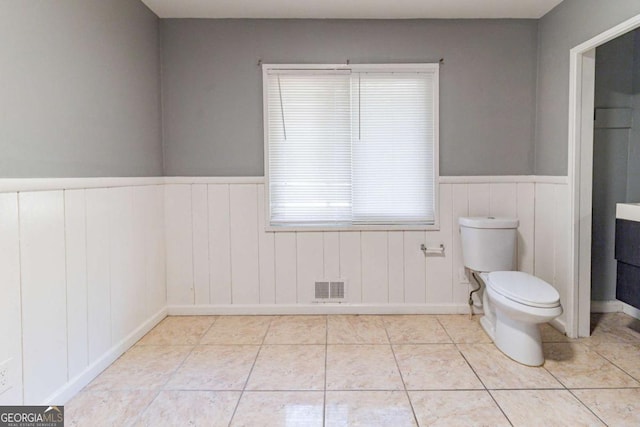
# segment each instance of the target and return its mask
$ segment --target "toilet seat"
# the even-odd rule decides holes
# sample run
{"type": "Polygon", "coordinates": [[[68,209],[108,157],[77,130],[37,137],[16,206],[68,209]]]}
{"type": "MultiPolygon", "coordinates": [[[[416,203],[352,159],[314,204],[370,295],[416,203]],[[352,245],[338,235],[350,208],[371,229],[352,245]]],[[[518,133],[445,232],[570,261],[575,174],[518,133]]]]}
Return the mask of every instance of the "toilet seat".
{"type": "Polygon", "coordinates": [[[527,273],[515,271],[500,271],[487,273],[482,275],[486,285],[494,292],[514,302],[527,306],[538,308],[555,308],[560,306],[560,298],[557,290],[548,283],[538,278],[527,273]]]}

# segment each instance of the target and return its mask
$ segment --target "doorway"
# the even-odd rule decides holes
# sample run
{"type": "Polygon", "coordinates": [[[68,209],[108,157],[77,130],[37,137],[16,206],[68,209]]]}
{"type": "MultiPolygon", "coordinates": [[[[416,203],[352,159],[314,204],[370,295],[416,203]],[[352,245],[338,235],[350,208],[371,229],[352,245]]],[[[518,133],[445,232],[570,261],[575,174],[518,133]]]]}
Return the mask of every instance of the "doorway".
{"type": "Polygon", "coordinates": [[[569,162],[568,169],[571,200],[570,205],[571,224],[570,239],[571,248],[570,291],[566,307],[567,311],[567,333],[570,337],[589,336],[590,332],[592,253],[592,217],[594,137],[594,128],[596,48],[614,39],[640,27],[640,14],[570,50],[569,147],[569,162]]]}

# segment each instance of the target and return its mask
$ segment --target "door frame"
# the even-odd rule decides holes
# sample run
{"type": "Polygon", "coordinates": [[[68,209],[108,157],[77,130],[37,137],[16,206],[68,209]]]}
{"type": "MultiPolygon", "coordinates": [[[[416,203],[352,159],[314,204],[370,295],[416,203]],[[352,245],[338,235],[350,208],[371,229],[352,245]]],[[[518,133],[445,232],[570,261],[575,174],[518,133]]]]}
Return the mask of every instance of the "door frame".
{"type": "Polygon", "coordinates": [[[567,335],[571,337],[585,337],[590,335],[591,273],[592,178],[593,174],[593,122],[595,79],[595,48],[640,26],[640,14],[631,18],[605,31],[570,50],[569,119],[568,146],[568,169],[570,204],[570,264],[569,277],[570,289],[567,307],[567,335]]]}

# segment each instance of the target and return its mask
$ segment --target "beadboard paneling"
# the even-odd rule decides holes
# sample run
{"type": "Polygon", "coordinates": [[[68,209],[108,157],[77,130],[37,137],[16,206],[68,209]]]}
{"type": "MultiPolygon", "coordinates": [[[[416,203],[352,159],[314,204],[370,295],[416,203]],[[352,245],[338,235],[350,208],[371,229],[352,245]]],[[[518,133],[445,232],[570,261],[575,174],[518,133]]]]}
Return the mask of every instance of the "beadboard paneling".
{"type": "Polygon", "coordinates": [[[166,185],[165,190],[165,207],[167,266],[167,300],[177,304],[194,304],[193,242],[191,185],[166,185]]]}
{"type": "Polygon", "coordinates": [[[232,298],[235,304],[258,304],[260,299],[259,284],[259,249],[258,226],[257,195],[257,187],[253,184],[240,184],[231,186],[229,198],[230,204],[230,218],[229,227],[230,245],[231,275],[233,279],[232,298]]]}
{"type": "Polygon", "coordinates": [[[0,194],[0,285],[2,292],[0,303],[0,329],[7,327],[0,345],[0,363],[10,359],[9,379],[11,388],[0,396],[1,404],[32,404],[63,403],[111,363],[160,320],[166,311],[164,195],[163,185],[137,185],[132,179],[132,185],[125,187],[30,191],[0,194]]]}
{"type": "MultiPolygon", "coordinates": [[[[232,291],[230,225],[230,200],[229,185],[223,184],[217,184],[213,185],[208,185],[209,236],[210,288],[210,304],[232,304],[232,291]]],[[[167,243],[169,240],[169,236],[167,236],[167,243]]]]}
{"type": "Polygon", "coordinates": [[[168,281],[170,290],[176,280],[182,287],[200,289],[206,270],[195,254],[209,249],[210,296],[207,302],[205,298],[175,300],[172,296],[189,295],[183,288],[169,293],[169,306],[201,305],[308,304],[313,302],[314,281],[342,279],[347,283],[346,302],[356,304],[427,304],[435,307],[453,305],[466,306],[470,287],[460,275],[463,267],[458,220],[459,216],[507,216],[519,218],[518,267],[526,272],[539,271],[541,276],[558,287],[567,286],[561,268],[555,265],[559,259],[566,259],[566,242],[562,239],[560,215],[569,206],[560,206],[563,201],[561,193],[567,187],[565,183],[522,181],[514,178],[512,183],[505,179],[464,182],[461,178],[440,184],[440,230],[426,231],[397,231],[283,232],[265,231],[264,184],[257,182],[215,180],[210,183],[195,180],[190,191],[184,188],[179,191],[174,187],[188,187],[188,181],[167,186],[167,206],[184,204],[167,209],[167,214],[172,216],[172,210],[180,212],[179,219],[166,218],[168,246],[176,245],[171,240],[177,232],[184,246],[194,248],[194,258],[191,262],[188,254],[180,253],[177,260],[167,260],[168,272],[176,262],[186,271],[180,281],[177,277],[168,281]],[[443,243],[445,250],[443,255],[431,254],[426,256],[420,249],[421,243],[433,248],[443,243]],[[171,230],[172,224],[189,223],[191,217],[194,225],[181,231],[171,230]],[[534,245],[535,241],[552,241],[553,252],[534,245]],[[203,186],[207,187],[207,213],[205,209],[203,186]]]}
{"type": "Polygon", "coordinates": [[[67,321],[68,349],[68,380],[81,373],[89,365],[88,352],[88,328],[87,317],[88,313],[87,300],[87,290],[86,212],[85,208],[86,204],[85,190],[66,190],[64,199],[65,205],[66,274],[67,321]]]}
{"type": "Polygon", "coordinates": [[[203,184],[196,184],[191,186],[192,219],[193,253],[194,298],[195,304],[208,304],[210,301],[210,282],[209,241],[208,237],[209,231],[209,211],[207,186],[203,184]]]}
{"type": "Polygon", "coordinates": [[[23,403],[22,371],[22,337],[20,281],[20,245],[18,197],[17,193],[5,193],[0,195],[0,247],[0,307],[0,361],[9,361],[9,383],[13,386],[8,390],[0,395],[0,405],[19,405],[23,403]]]}
{"type": "Polygon", "coordinates": [[[59,387],[67,382],[67,317],[65,263],[65,232],[63,191],[49,191],[36,193],[19,193],[20,213],[20,247],[22,306],[24,403],[29,405],[41,403],[59,387]]]}
{"type": "Polygon", "coordinates": [[[535,184],[531,183],[517,183],[517,205],[516,210],[519,221],[518,258],[518,269],[533,275],[534,269],[534,245],[535,213],[535,184]]]}
{"type": "Polygon", "coordinates": [[[110,205],[108,189],[92,189],[86,191],[86,207],[87,247],[86,251],[87,261],[87,278],[88,294],[87,299],[88,309],[88,349],[89,363],[95,362],[111,347],[111,303],[110,280],[110,246],[109,219],[110,205]]]}

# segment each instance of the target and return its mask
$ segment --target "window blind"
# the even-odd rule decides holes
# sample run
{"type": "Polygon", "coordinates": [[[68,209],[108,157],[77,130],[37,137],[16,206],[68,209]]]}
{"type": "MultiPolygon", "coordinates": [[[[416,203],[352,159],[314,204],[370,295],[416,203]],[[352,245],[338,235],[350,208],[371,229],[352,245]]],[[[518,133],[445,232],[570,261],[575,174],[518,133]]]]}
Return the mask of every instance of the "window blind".
{"type": "Polygon", "coordinates": [[[437,127],[435,77],[433,72],[360,72],[353,70],[279,70],[269,70],[266,76],[267,163],[270,222],[273,226],[296,226],[405,225],[429,225],[435,222],[436,132],[437,127]]]}
{"type": "Polygon", "coordinates": [[[271,224],[320,224],[349,223],[351,215],[351,156],[350,81],[349,74],[311,73],[270,75],[268,80],[269,174],[271,224]]]}
{"type": "Polygon", "coordinates": [[[358,73],[352,79],[353,101],[353,121],[355,128],[352,138],[353,156],[352,168],[353,222],[368,224],[389,224],[434,223],[434,158],[433,76],[429,74],[404,74],[358,73]]]}

